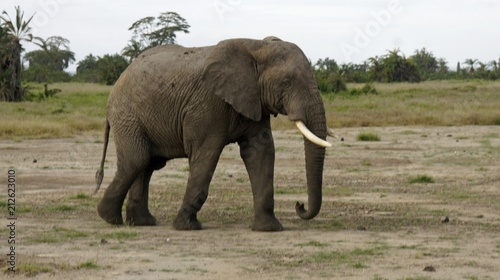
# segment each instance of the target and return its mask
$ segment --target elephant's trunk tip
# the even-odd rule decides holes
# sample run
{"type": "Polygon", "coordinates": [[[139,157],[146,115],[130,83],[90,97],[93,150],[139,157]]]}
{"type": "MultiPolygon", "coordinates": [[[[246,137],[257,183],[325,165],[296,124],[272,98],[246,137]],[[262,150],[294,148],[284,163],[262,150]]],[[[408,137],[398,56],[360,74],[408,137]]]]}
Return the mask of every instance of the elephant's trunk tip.
{"type": "Polygon", "coordinates": [[[309,209],[309,211],[306,210],[305,207],[304,203],[296,202],[296,207],[295,205],[297,215],[302,219],[307,220],[313,219],[313,218],[317,216],[320,210],[320,206],[316,209],[309,209]]]}

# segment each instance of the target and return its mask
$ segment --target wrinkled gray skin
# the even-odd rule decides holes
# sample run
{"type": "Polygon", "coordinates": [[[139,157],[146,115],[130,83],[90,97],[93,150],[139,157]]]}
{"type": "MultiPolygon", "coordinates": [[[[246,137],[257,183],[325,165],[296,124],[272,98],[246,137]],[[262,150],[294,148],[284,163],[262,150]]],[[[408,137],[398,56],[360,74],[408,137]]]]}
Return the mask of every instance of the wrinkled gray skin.
{"type": "MultiPolygon", "coordinates": [[[[275,152],[269,116],[279,114],[287,115],[291,121],[301,120],[318,138],[325,139],[327,130],[323,103],[307,58],[297,46],[274,37],[268,37],[263,40],[233,39],[222,41],[215,46],[192,48],[170,45],[153,48],[140,55],[122,74],[110,94],[107,107],[107,123],[103,159],[96,177],[98,189],[103,177],[103,168],[110,128],[114,134],[117,153],[117,169],[114,179],[106,190],[98,206],[98,214],[109,224],[123,224],[121,209],[128,192],[126,223],[133,225],[156,225],[156,220],[148,210],[148,193],[150,179],[154,171],[163,168],[169,159],[188,157],[190,172],[182,205],[174,222],[174,228],[180,230],[194,230],[203,228],[197,218],[197,214],[208,196],[209,184],[224,146],[230,143],[237,142],[250,179],[254,201],[254,221],[251,229],[261,231],[279,231],[284,228],[274,215],[273,183],[275,152]]],[[[316,145],[304,138],[308,197],[308,209],[298,202],[295,209],[302,219],[311,219],[319,213],[322,200],[322,178],[325,149],[316,145]]]]}

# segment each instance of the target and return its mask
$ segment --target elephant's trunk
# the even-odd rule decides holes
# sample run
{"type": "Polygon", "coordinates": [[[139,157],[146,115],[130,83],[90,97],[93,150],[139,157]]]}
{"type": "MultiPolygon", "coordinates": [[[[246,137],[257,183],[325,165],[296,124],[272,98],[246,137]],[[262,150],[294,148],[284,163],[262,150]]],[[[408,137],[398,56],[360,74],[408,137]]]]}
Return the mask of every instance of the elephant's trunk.
{"type": "Polygon", "coordinates": [[[304,140],[305,150],[306,172],[308,196],[308,209],[306,210],[303,203],[297,202],[296,207],[296,211],[299,217],[303,219],[312,219],[319,213],[322,202],[322,187],[323,169],[325,154],[325,146],[331,146],[331,144],[325,141],[327,130],[324,110],[322,104],[320,106],[316,106],[309,110],[308,115],[307,126],[311,133],[319,138],[319,143],[324,144],[320,146],[311,141],[317,142],[318,139],[309,140],[309,137],[305,136],[304,140]]]}

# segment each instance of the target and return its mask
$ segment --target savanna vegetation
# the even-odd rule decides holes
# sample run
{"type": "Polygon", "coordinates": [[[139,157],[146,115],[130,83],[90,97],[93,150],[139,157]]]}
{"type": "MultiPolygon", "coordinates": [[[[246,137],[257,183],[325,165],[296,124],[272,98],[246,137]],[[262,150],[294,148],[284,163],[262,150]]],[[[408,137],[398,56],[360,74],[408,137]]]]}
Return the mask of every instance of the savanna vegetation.
{"type": "MultiPolygon", "coordinates": [[[[99,83],[112,86],[131,61],[132,61],[142,52],[152,47],[165,44],[176,44],[176,32],[189,33],[189,26],[184,18],[174,12],[165,12],[156,17],[145,17],[133,23],[129,29],[133,34],[129,44],[122,49],[121,54],[106,54],[102,56],[95,56],[91,53],[77,63],[76,73],[72,76],[66,71],[70,64],[76,62],[75,54],[70,48],[70,40],[56,35],[44,39],[33,34],[30,25],[33,16],[26,18],[22,9],[18,5],[15,9],[16,15],[12,18],[5,10],[0,17],[0,101],[17,101],[29,100],[33,95],[26,94],[31,89],[28,83],[48,84],[59,82],[99,83]],[[26,53],[22,44],[26,42],[31,42],[40,48],[26,53]]],[[[53,95],[46,92],[46,96],[53,95]]]]}
{"type": "MultiPolygon", "coordinates": [[[[128,65],[143,51],[154,46],[176,43],[176,32],[189,33],[189,23],[177,13],[165,12],[156,17],[145,17],[134,22],[129,29],[132,33],[131,39],[119,54],[108,54],[101,56],[88,55],[82,60],[77,62],[77,72],[73,76],[64,71],[75,61],[75,53],[71,51],[69,39],[58,36],[52,36],[45,39],[32,35],[30,26],[31,18],[26,17],[19,6],[15,8],[16,14],[11,18],[5,10],[0,18],[0,99],[4,101],[25,101],[15,104],[0,103],[1,118],[0,138],[29,138],[64,137],[102,128],[105,111],[105,104],[110,87],[128,65]],[[24,42],[32,42],[41,49],[23,53],[24,42]]],[[[445,58],[437,58],[423,47],[407,58],[398,48],[383,55],[369,58],[362,64],[339,64],[332,58],[321,59],[311,65],[323,96],[330,127],[369,126],[440,125],[500,125],[500,99],[498,95],[500,83],[496,81],[500,76],[499,61],[493,60],[487,63],[480,62],[476,59],[467,59],[454,70],[449,69],[445,58]]],[[[292,128],[285,116],[272,120],[275,128],[292,128]]]]}
{"type": "MultiPolygon", "coordinates": [[[[358,127],[422,125],[427,126],[484,125],[500,125],[500,99],[498,95],[500,91],[500,82],[479,80],[463,81],[450,80],[452,81],[429,81],[418,83],[375,83],[370,86],[378,94],[353,94],[349,92],[325,95],[324,100],[329,127],[358,127]]],[[[14,103],[0,102],[0,110],[2,117],[0,124],[0,139],[50,138],[57,137],[66,137],[92,131],[102,131],[104,124],[107,96],[112,86],[86,83],[57,83],[46,89],[42,85],[30,83],[29,101],[14,103]],[[53,88],[61,89],[59,93],[50,98],[45,97],[46,91],[51,92],[53,88]]],[[[293,124],[284,116],[278,116],[273,121],[273,129],[293,129],[293,124]]],[[[348,87],[360,91],[366,85],[350,83],[348,87]]]]}

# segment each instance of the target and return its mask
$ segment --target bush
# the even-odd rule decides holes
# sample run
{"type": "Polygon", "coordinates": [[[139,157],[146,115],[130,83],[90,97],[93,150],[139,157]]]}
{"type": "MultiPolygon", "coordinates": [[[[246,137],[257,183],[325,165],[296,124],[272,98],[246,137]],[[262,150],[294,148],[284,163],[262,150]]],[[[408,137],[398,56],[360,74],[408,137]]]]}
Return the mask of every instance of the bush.
{"type": "Polygon", "coordinates": [[[418,175],[414,177],[410,177],[408,180],[409,185],[410,184],[414,184],[419,183],[421,184],[434,183],[434,179],[430,176],[426,175],[418,175]]]}
{"type": "Polygon", "coordinates": [[[380,136],[377,134],[373,132],[363,132],[359,134],[358,134],[356,139],[359,141],[380,141],[380,136]]]}
{"type": "Polygon", "coordinates": [[[352,95],[372,94],[378,94],[378,92],[375,88],[372,83],[366,83],[361,89],[357,89],[355,88],[350,90],[349,93],[352,95]]]}
{"type": "Polygon", "coordinates": [[[323,73],[317,72],[316,77],[318,87],[322,93],[336,93],[343,92],[347,90],[347,87],[344,79],[341,74],[337,73],[323,73]]]}

